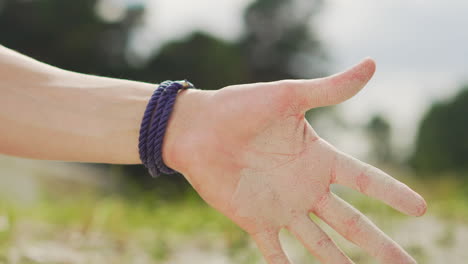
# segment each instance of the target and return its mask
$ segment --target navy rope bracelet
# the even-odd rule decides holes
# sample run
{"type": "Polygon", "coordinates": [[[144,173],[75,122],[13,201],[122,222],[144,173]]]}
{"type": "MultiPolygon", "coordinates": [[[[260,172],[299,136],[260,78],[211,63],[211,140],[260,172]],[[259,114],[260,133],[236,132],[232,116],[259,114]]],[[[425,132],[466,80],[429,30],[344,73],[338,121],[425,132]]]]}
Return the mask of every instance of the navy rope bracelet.
{"type": "Polygon", "coordinates": [[[178,172],[166,166],[162,158],[162,147],[164,136],[171,113],[178,93],[180,89],[194,88],[193,84],[185,80],[185,81],[163,81],[154,92],[147,106],[142,119],[140,130],[138,147],[141,160],[152,176],[156,177],[163,173],[168,174],[173,174],[178,172]]]}

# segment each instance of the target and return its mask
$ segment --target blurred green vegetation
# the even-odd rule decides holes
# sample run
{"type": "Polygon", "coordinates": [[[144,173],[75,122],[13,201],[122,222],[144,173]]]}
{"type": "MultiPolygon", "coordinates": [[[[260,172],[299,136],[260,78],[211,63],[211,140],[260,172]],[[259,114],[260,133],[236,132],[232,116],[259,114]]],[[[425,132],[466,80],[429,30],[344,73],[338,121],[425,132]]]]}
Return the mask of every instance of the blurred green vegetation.
{"type": "Polygon", "coordinates": [[[411,164],[419,171],[425,175],[433,175],[439,177],[437,174],[447,172],[457,172],[463,179],[468,180],[468,85],[462,88],[459,94],[447,101],[443,102],[436,102],[426,114],[420,126],[414,154],[411,160],[411,164]]]}
{"type": "MultiPolygon", "coordinates": [[[[248,250],[248,236],[229,220],[202,202],[195,192],[186,192],[184,196],[176,201],[165,201],[155,198],[152,193],[147,193],[132,200],[118,194],[106,195],[96,190],[74,194],[70,196],[47,195],[32,204],[24,204],[7,199],[0,199],[0,222],[6,219],[7,227],[0,226],[0,261],[6,258],[8,251],[18,245],[17,238],[24,236],[21,232],[29,232],[29,228],[35,231],[26,235],[28,241],[58,241],[72,245],[70,241],[59,236],[76,233],[85,238],[101,234],[109,239],[104,246],[112,248],[115,243],[120,243],[122,248],[126,248],[130,243],[135,243],[149,253],[153,260],[164,260],[171,252],[172,244],[182,242],[188,237],[195,237],[203,246],[212,247],[210,240],[213,235],[217,242],[226,245],[225,255],[234,255],[238,249],[248,250]]],[[[86,243],[78,246],[78,250],[86,252],[86,243]]]]}
{"type": "MultiPolygon", "coordinates": [[[[78,190],[65,195],[48,190],[36,202],[26,203],[9,199],[0,199],[0,260],[8,260],[12,250],[30,244],[35,246],[51,241],[72,248],[85,256],[97,252],[102,255],[105,250],[114,250],[108,255],[115,255],[122,259],[133,260],[132,245],[142,249],[155,264],[172,258],[184,247],[184,243],[188,243],[199,250],[208,252],[213,251],[226,255],[238,263],[260,263],[260,257],[248,235],[240,229],[228,219],[204,203],[194,191],[186,191],[180,199],[172,200],[159,199],[153,191],[144,192],[132,199],[123,195],[117,190],[105,193],[98,189],[91,188],[87,190],[78,190]],[[101,243],[93,242],[96,237],[100,237],[101,243]],[[79,237],[80,242],[76,242],[74,237],[79,237]]],[[[429,205],[429,212],[445,225],[444,231],[433,242],[441,248],[452,248],[456,242],[456,225],[466,225],[468,217],[467,186],[454,177],[448,177],[435,181],[421,181],[414,179],[409,182],[407,172],[393,170],[392,174],[401,179],[424,195],[429,205]]],[[[399,225],[408,221],[408,217],[377,201],[349,189],[339,188],[334,191],[347,200],[372,219],[381,228],[387,233],[397,232],[399,225]]],[[[373,263],[370,257],[360,250],[352,247],[338,239],[338,243],[359,263],[373,263]]],[[[408,247],[418,259],[424,260],[428,249],[419,244],[410,244],[408,247]]],[[[32,259],[30,263],[52,263],[32,259]]],[[[314,220],[325,226],[317,217],[310,215],[314,220]]],[[[53,189],[56,183],[48,183],[48,188],[53,189]]],[[[22,257],[27,260],[29,256],[25,253],[22,257]]],[[[337,235],[332,233],[336,239],[337,235]]]]}
{"type": "Polygon", "coordinates": [[[391,139],[391,127],[389,123],[383,116],[379,115],[374,115],[367,125],[366,129],[369,138],[371,142],[373,156],[376,161],[382,163],[391,163],[395,161],[393,157],[391,139]]]}

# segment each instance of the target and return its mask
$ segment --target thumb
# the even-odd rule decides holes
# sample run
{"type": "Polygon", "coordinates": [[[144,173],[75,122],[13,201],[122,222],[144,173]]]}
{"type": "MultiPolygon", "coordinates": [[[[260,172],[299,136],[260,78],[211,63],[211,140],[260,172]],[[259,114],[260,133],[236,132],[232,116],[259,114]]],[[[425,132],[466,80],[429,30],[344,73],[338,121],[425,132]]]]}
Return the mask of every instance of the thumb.
{"type": "Polygon", "coordinates": [[[328,77],[310,80],[304,80],[296,85],[297,93],[300,101],[300,105],[304,108],[303,112],[313,108],[337,104],[349,99],[362,89],[371,78],[375,71],[375,63],[371,58],[367,58],[349,69],[345,71],[328,77]]]}

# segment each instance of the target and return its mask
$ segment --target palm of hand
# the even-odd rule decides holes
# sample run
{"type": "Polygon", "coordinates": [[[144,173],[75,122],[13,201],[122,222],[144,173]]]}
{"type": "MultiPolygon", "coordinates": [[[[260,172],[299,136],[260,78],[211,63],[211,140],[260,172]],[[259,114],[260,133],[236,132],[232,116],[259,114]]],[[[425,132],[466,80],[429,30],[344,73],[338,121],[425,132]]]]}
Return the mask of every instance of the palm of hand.
{"type": "Polygon", "coordinates": [[[320,260],[327,263],[352,263],[323,231],[309,219],[308,213],[313,212],[345,237],[364,249],[384,263],[414,263],[413,259],[358,211],[330,192],[330,184],[336,183],[345,185],[382,200],[399,210],[412,215],[424,214],[425,201],[410,189],[379,170],[354,159],[338,151],[318,136],[304,118],[304,112],[309,108],[337,103],[352,96],[363,87],[373,74],[374,66],[373,61],[367,60],[342,74],[323,79],[243,85],[226,88],[212,94],[206,106],[208,110],[200,121],[204,131],[194,131],[186,142],[197,154],[183,172],[200,195],[211,205],[232,219],[252,236],[270,264],[289,263],[278,239],[278,233],[281,228],[287,228],[320,260]]]}

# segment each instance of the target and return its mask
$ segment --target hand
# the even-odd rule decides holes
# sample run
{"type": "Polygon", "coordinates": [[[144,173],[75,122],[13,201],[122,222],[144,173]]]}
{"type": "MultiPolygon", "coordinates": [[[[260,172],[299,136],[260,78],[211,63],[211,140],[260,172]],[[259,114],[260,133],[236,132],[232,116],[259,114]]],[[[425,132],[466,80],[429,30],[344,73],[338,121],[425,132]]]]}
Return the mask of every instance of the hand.
{"type": "MultiPolygon", "coordinates": [[[[293,80],[230,86],[215,92],[196,91],[191,94],[198,98],[196,108],[189,111],[182,105],[176,103],[175,118],[170,121],[169,132],[164,144],[164,159],[169,166],[183,173],[204,200],[234,221],[251,235],[270,264],[290,263],[279,242],[278,235],[281,228],[288,228],[322,263],[353,263],[318,226],[308,216],[311,211],[346,238],[362,248],[383,263],[416,263],[409,255],[362,214],[330,191],[330,184],[341,184],[357,190],[369,196],[379,199],[398,210],[410,215],[419,216],[426,212],[426,204],[424,199],[405,185],[380,170],[342,153],[318,136],[305,119],[304,114],[308,109],[339,103],[353,96],[368,82],[375,70],[375,64],[371,59],[367,59],[352,68],[342,73],[325,78],[309,80],[293,80]]],[[[188,94],[180,97],[189,98],[188,94]]]]}

